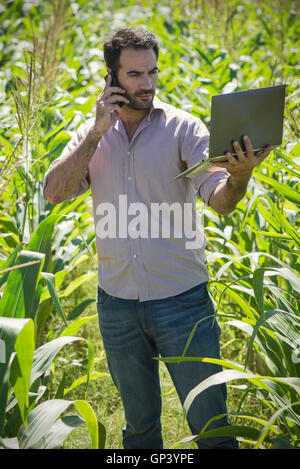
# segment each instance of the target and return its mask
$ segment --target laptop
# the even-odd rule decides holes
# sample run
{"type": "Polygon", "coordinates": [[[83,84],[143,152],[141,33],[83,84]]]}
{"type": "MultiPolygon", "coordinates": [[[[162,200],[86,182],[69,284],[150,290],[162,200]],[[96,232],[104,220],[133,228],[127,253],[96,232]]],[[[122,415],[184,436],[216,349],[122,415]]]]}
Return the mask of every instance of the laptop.
{"type": "Polygon", "coordinates": [[[232,145],[233,140],[239,141],[244,151],[245,149],[242,139],[242,135],[246,135],[250,138],[255,154],[261,153],[266,145],[271,145],[276,146],[282,144],[283,124],[285,93],[286,85],[275,86],[236,92],[212,96],[211,103],[211,114],[209,152],[209,156],[205,159],[197,163],[178,175],[173,179],[177,179],[185,176],[190,177],[197,175],[208,170],[212,162],[218,161],[222,162],[226,161],[225,152],[229,151],[235,156],[232,145]]]}

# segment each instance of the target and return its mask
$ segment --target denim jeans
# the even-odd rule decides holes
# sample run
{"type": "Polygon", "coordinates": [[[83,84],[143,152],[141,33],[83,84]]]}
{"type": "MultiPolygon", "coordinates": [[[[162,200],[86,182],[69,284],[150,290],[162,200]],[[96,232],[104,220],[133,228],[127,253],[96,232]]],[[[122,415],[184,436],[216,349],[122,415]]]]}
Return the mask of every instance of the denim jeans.
{"type": "MultiPolygon", "coordinates": [[[[110,374],[120,394],[125,412],[126,426],[123,430],[123,447],[128,449],[164,448],[161,433],[161,392],[159,378],[159,363],[154,357],[176,357],[182,354],[192,330],[197,321],[202,320],[199,324],[186,352],[185,356],[219,358],[219,341],[220,329],[218,321],[214,320],[214,307],[207,290],[207,284],[203,283],[181,294],[164,299],[144,301],[122,299],[108,295],[104,290],[98,287],[98,295],[97,304],[99,316],[99,324],[110,374]]],[[[193,435],[198,434],[209,419],[215,416],[226,412],[226,384],[219,384],[210,387],[196,397],[188,411],[187,421],[193,435]]],[[[182,405],[188,393],[203,380],[222,369],[219,365],[192,361],[166,365],[172,379],[182,405]]],[[[228,437],[198,439],[197,443],[199,448],[236,449],[237,445],[235,439],[228,437]]],[[[209,429],[230,424],[227,416],[213,422],[209,429]]]]}

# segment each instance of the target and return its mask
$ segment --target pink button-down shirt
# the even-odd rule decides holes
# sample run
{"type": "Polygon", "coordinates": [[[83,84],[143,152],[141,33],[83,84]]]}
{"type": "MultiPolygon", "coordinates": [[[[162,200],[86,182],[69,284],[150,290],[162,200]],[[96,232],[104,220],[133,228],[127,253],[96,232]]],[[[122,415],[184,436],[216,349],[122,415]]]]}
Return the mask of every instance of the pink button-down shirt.
{"type": "MultiPolygon", "coordinates": [[[[182,171],[204,158],[208,155],[209,136],[207,128],[200,119],[171,105],[164,103],[155,96],[151,112],[145,117],[130,142],[120,119],[103,135],[91,160],[87,171],[74,197],[82,194],[91,186],[98,258],[99,285],[108,293],[119,298],[149,300],[169,297],[181,293],[209,279],[205,261],[205,236],[200,226],[196,209],[197,195],[208,205],[210,196],[218,185],[227,179],[228,173],[220,168],[191,178],[173,179],[182,171]]],[[[92,118],[79,127],[77,133],[67,145],[61,157],[75,148],[93,123],[92,118]]]]}

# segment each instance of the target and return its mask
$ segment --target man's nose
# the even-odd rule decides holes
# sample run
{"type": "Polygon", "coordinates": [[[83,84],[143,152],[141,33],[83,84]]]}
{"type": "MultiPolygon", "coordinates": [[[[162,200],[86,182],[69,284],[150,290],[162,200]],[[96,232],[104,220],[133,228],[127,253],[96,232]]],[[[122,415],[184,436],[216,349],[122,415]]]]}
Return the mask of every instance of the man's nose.
{"type": "Polygon", "coordinates": [[[144,76],[141,84],[143,89],[149,90],[152,89],[152,84],[151,77],[147,75],[145,76],[144,76]]]}

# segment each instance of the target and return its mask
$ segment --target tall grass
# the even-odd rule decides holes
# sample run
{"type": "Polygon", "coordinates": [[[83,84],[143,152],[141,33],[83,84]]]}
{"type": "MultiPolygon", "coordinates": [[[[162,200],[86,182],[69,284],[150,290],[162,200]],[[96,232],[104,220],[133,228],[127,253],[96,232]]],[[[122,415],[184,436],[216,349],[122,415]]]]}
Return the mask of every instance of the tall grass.
{"type": "MultiPolygon", "coordinates": [[[[163,99],[200,117],[209,128],[211,95],[283,83],[287,84],[283,145],[274,150],[264,164],[255,169],[245,197],[230,216],[219,216],[199,201],[198,208],[203,214],[203,228],[208,239],[207,256],[211,290],[222,329],[221,342],[223,373],[198,386],[188,397],[184,407],[185,414],[195,396],[217,379],[228,383],[229,397],[228,407],[233,424],[231,430],[240,439],[242,448],[299,447],[299,251],[299,80],[298,76],[300,23],[295,1],[281,1],[154,1],[66,2],[36,2],[34,6],[20,0],[1,6],[0,139],[1,146],[0,195],[0,343],[6,345],[6,360],[0,359],[1,393],[0,423],[2,447],[104,447],[121,447],[120,427],[123,417],[119,397],[108,374],[103,347],[98,329],[95,302],[97,279],[96,253],[90,194],[54,207],[42,197],[43,176],[51,161],[57,158],[79,124],[95,112],[95,99],[104,83],[105,66],[101,46],[106,33],[127,25],[142,25],[157,34],[161,43],[158,95],[163,99]],[[39,425],[40,439],[31,438],[36,429],[33,420],[39,425]],[[73,405],[77,410],[76,416],[68,411],[73,405]],[[23,350],[29,351],[23,361],[23,350]]],[[[166,447],[195,447],[195,439],[204,437],[208,429],[203,427],[201,434],[189,437],[185,420],[171,382],[162,364],[160,368],[163,397],[163,428],[166,447]]],[[[161,357],[161,362],[192,359],[183,357],[161,357]]],[[[193,359],[207,361],[206,356],[193,359]]]]}

